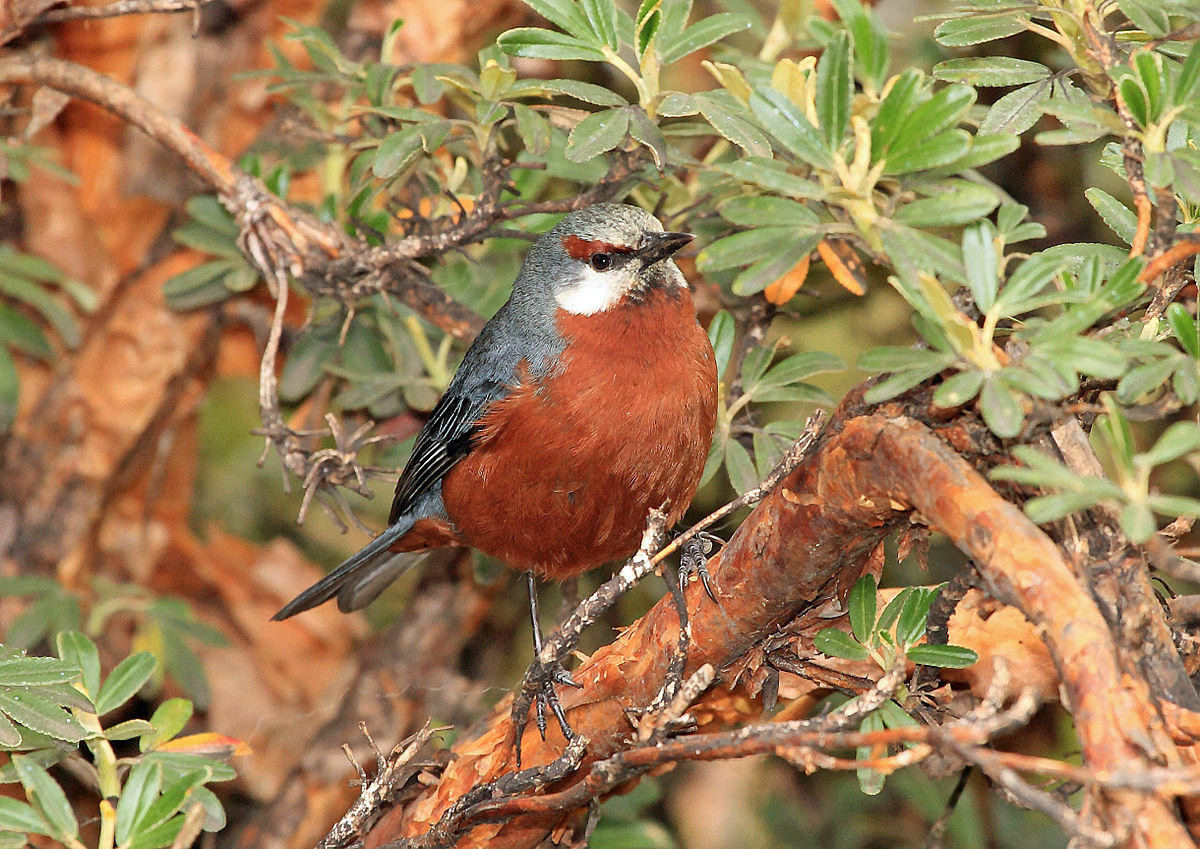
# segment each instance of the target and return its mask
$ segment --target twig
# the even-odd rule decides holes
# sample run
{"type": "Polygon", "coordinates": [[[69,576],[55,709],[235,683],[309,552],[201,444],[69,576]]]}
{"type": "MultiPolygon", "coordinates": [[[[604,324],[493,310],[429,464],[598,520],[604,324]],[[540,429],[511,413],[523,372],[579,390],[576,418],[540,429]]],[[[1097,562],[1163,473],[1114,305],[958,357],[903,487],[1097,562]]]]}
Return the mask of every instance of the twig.
{"type": "Polygon", "coordinates": [[[1139,278],[1143,282],[1149,283],[1155,280],[1168,269],[1185,259],[1200,253],[1200,235],[1194,234],[1182,234],[1174,245],[1152,260],[1143,270],[1139,278]]]}
{"type": "Polygon", "coordinates": [[[378,814],[397,788],[403,785],[424,765],[414,760],[436,732],[428,721],[421,729],[395,746],[389,756],[385,758],[368,732],[365,724],[360,722],[360,728],[376,755],[377,769],[375,777],[368,781],[365,772],[354,757],[348,745],[342,747],[360,779],[359,797],[317,845],[315,849],[341,849],[362,833],[371,818],[378,814]]]}
{"type": "Polygon", "coordinates": [[[475,786],[450,807],[431,829],[419,837],[395,840],[383,844],[379,849],[442,849],[453,845],[470,825],[487,820],[471,815],[473,811],[485,809],[489,801],[498,798],[512,798],[541,789],[560,780],[574,771],[582,760],[588,741],[582,737],[577,737],[568,744],[561,756],[551,763],[506,774],[494,781],[475,786]]]}
{"type": "Polygon", "coordinates": [[[769,493],[807,457],[815,445],[818,437],[829,419],[829,413],[819,409],[810,415],[801,434],[768,475],[758,486],[754,487],[707,516],[671,541],[652,558],[651,566],[655,566],[674,553],[683,545],[703,531],[724,519],[738,510],[762,500],[769,493]]]}
{"type": "Polygon", "coordinates": [[[117,0],[103,6],[70,6],[46,11],[34,23],[48,22],[53,23],[81,19],[96,19],[145,14],[156,14],[197,11],[209,0],[117,0]]]}

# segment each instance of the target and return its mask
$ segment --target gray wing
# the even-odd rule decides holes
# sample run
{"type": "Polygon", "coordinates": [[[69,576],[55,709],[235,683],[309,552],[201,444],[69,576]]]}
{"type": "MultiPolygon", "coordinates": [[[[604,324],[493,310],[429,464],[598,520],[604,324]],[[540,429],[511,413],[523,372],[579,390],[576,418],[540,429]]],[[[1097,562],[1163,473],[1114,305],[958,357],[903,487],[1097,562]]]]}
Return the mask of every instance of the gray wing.
{"type": "Polygon", "coordinates": [[[458,462],[470,453],[479,427],[478,422],[492,402],[506,396],[510,391],[507,385],[489,382],[464,393],[454,392],[453,385],[437,404],[417,438],[410,458],[398,480],[388,522],[393,525],[412,505],[417,498],[438,482],[458,462]]]}

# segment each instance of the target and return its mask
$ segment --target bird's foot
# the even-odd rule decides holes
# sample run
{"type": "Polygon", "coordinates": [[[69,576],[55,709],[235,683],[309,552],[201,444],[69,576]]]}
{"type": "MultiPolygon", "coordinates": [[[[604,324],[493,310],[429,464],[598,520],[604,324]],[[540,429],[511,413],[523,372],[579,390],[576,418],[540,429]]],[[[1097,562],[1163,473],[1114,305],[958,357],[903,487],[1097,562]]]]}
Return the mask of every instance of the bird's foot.
{"type": "Polygon", "coordinates": [[[569,742],[577,737],[568,724],[565,713],[555,689],[556,684],[579,688],[583,686],[572,678],[559,660],[545,664],[536,656],[526,672],[514,698],[510,719],[513,730],[513,741],[517,767],[521,766],[521,742],[528,722],[530,705],[535,706],[535,723],[541,737],[545,741],[548,724],[547,712],[554,716],[564,737],[569,742]]]}
{"type": "Polygon", "coordinates": [[[693,573],[700,579],[706,593],[713,602],[720,604],[713,590],[712,577],[707,567],[708,557],[717,545],[724,546],[724,541],[715,535],[702,531],[683,544],[680,554],[679,583],[681,587],[686,587],[689,578],[693,573]]]}

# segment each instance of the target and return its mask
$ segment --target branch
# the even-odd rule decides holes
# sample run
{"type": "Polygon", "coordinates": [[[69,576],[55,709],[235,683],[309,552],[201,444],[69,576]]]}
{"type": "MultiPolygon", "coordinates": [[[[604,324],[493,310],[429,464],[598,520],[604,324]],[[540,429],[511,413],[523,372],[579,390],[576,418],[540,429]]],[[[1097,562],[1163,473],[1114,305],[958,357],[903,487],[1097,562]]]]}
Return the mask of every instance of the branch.
{"type": "MultiPolygon", "coordinates": [[[[1067,703],[1075,714],[1086,766],[1099,771],[1129,770],[1168,755],[1143,748],[1157,738],[1144,686],[1131,686],[1118,669],[1112,640],[1103,618],[1053,542],[926,427],[910,419],[872,415],[853,419],[818,441],[817,449],[758,505],[711,565],[721,604],[713,605],[694,584],[687,597],[692,636],[685,677],[707,662],[720,672],[836,586],[851,586],[869,555],[889,532],[908,523],[912,512],[953,540],[979,565],[981,575],[996,597],[1019,608],[1043,634],[1062,680],[1067,703]]],[[[584,687],[561,694],[572,728],[591,741],[584,770],[563,780],[585,782],[594,765],[631,746],[629,714],[652,702],[673,658],[680,623],[673,603],[668,597],[573,673],[584,687]]],[[[471,788],[496,779],[510,768],[508,703],[504,701],[475,733],[460,739],[452,749],[456,757],[439,783],[410,805],[390,811],[368,837],[368,846],[425,833],[471,788]]],[[[1098,788],[1093,811],[1100,826],[1136,816],[1136,826],[1150,847],[1191,846],[1168,801],[1125,789],[1098,788]]],[[[477,825],[464,840],[496,847],[531,846],[567,821],[569,812],[521,811],[508,822],[477,825]]],[[[554,728],[545,744],[531,728],[522,742],[527,763],[554,761],[564,742],[554,728]]],[[[661,745],[688,748],[691,738],[661,745]]],[[[716,711],[707,713],[709,723],[719,722],[716,711]]],[[[825,624],[814,617],[813,630],[825,624]]]]}

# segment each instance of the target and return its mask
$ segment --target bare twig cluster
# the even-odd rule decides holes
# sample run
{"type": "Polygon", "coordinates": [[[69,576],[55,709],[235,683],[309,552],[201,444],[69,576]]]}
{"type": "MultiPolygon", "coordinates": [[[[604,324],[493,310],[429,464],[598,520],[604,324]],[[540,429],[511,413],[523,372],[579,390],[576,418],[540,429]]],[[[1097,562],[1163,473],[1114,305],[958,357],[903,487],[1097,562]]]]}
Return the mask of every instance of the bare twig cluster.
{"type": "Polygon", "coordinates": [[[243,171],[176,120],[131,89],[83,66],[47,57],[20,55],[0,59],[0,84],[33,83],[89,101],[125,120],[179,155],[211,187],[238,222],[242,251],[269,284],[277,302],[260,366],[260,416],[268,450],[278,454],[283,468],[301,480],[305,494],[300,520],[317,494],[323,495],[322,505],[339,524],[334,506],[352,516],[337,490],[344,487],[363,494],[368,471],[358,459],[358,450],[374,441],[359,429],[347,438],[341,427],[330,426],[329,431],[298,431],[287,424],[278,399],[276,372],[291,279],[299,283],[312,294],[340,300],[349,321],[359,300],[375,293],[394,298],[431,323],[458,339],[471,340],[482,326],[482,319],[432,283],[424,263],[505,232],[504,224],[534,213],[565,212],[621,196],[638,177],[645,162],[640,149],[618,152],[605,176],[581,193],[559,200],[528,203],[503,199],[504,192],[511,187],[512,163],[493,151],[486,152],[480,166],[482,188],[473,206],[453,218],[422,221],[409,236],[377,248],[271,194],[260,180],[243,171]],[[317,438],[334,437],[333,449],[316,449],[317,438]]]}

